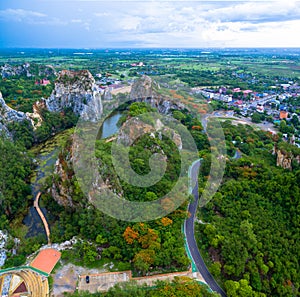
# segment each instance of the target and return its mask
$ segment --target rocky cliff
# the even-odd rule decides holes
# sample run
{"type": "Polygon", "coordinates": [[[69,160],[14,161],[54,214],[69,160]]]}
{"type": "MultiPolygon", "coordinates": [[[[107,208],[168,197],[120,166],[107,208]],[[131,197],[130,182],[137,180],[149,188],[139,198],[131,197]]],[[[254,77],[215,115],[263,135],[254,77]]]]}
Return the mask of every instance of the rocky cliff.
{"type": "MultiPolygon", "coordinates": [[[[41,109],[47,109],[51,112],[60,112],[67,108],[71,108],[75,114],[79,115],[83,119],[93,121],[99,120],[103,111],[101,96],[101,92],[96,85],[93,77],[89,71],[85,70],[76,72],[74,71],[63,70],[59,74],[53,91],[50,97],[47,99],[42,98],[33,105],[33,113],[24,113],[15,110],[6,105],[1,93],[0,94],[0,131],[5,131],[6,135],[8,132],[6,126],[7,123],[12,122],[20,122],[26,120],[30,121],[34,129],[42,124],[41,109]]],[[[8,75],[8,69],[11,70],[10,74],[12,75],[19,74],[30,66],[26,66],[15,69],[7,68],[4,68],[6,75],[8,75]]],[[[105,94],[106,98],[109,94],[105,94]]]]}
{"type": "Polygon", "coordinates": [[[19,111],[17,111],[9,107],[5,102],[2,96],[2,94],[0,91],[0,132],[4,130],[5,134],[9,135],[9,133],[6,127],[8,123],[15,122],[21,122],[25,120],[26,120],[30,121],[33,127],[35,128],[39,126],[41,124],[42,120],[40,113],[41,108],[45,108],[45,106],[43,102],[36,102],[33,107],[33,113],[26,113],[19,111]]]}
{"type": "Polygon", "coordinates": [[[130,100],[132,101],[145,102],[151,105],[152,107],[157,108],[158,111],[163,114],[167,114],[173,109],[179,110],[186,108],[180,101],[161,94],[159,93],[160,85],[154,81],[149,77],[144,75],[140,78],[136,80],[132,86],[130,96],[130,100]]]}
{"type": "MultiPolygon", "coordinates": [[[[68,207],[75,207],[76,203],[74,203],[74,193],[78,190],[74,189],[75,182],[74,184],[74,173],[72,169],[72,165],[74,157],[72,151],[72,146],[64,148],[55,165],[55,170],[53,182],[51,189],[49,190],[54,199],[61,205],[68,207]]],[[[163,134],[167,135],[175,143],[180,151],[182,148],[182,140],[179,134],[178,134],[166,126],[162,121],[158,119],[154,122],[152,124],[144,122],[138,118],[132,118],[132,119],[124,123],[120,130],[116,141],[125,145],[131,144],[136,135],[150,134],[151,137],[155,138],[157,137],[161,139],[163,134]]],[[[152,107],[156,107],[160,113],[165,114],[169,113],[171,109],[182,109],[186,107],[179,102],[173,101],[172,98],[161,95],[155,91],[159,86],[148,77],[145,76],[135,82],[130,95],[130,99],[133,101],[139,101],[148,102],[152,107]]],[[[113,181],[105,178],[105,166],[99,159],[99,167],[101,172],[101,176],[105,179],[101,183],[98,181],[94,184],[95,188],[110,188],[119,195],[122,195],[122,190],[117,181],[113,181]]],[[[93,85],[88,83],[87,88],[91,88],[93,85]]],[[[83,90],[85,87],[81,87],[83,90]]]]}
{"type": "Polygon", "coordinates": [[[74,172],[72,168],[72,148],[71,141],[73,141],[73,137],[70,140],[62,150],[60,153],[58,158],[55,164],[53,176],[53,180],[52,187],[48,190],[51,195],[57,203],[65,207],[74,207],[73,197],[74,199],[74,184],[71,182],[74,176],[74,172]]]}
{"type": "Polygon", "coordinates": [[[17,111],[7,106],[2,96],[2,94],[0,91],[0,121],[2,121],[5,123],[14,121],[19,122],[24,120],[27,118],[25,113],[17,111]]]}
{"type": "Polygon", "coordinates": [[[0,91],[0,133],[3,132],[7,135],[9,135],[8,129],[7,129],[6,125],[11,122],[20,122],[24,120],[28,119],[28,118],[25,113],[21,112],[19,112],[11,108],[7,105],[6,104],[2,96],[2,94],[0,91]]]}
{"type": "Polygon", "coordinates": [[[59,73],[57,81],[55,83],[55,88],[49,98],[45,100],[45,104],[48,110],[54,112],[60,112],[64,110],[64,108],[71,108],[75,114],[80,115],[82,119],[94,121],[99,120],[103,111],[100,91],[96,85],[95,80],[90,72],[86,70],[78,71],[63,70],[59,73]]]}

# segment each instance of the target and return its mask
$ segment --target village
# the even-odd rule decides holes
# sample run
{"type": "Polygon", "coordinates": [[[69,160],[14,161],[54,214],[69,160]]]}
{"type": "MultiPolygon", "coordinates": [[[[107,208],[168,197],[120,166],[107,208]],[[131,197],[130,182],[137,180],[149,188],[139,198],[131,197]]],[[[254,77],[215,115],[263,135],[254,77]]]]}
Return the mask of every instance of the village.
{"type": "Polygon", "coordinates": [[[249,90],[242,90],[239,88],[230,89],[225,87],[211,88],[196,87],[192,89],[194,93],[203,95],[207,100],[207,102],[218,101],[222,103],[222,107],[229,110],[234,110],[235,114],[244,117],[251,118],[252,122],[261,123],[273,123],[275,127],[280,126],[281,121],[284,120],[288,126],[284,134],[295,133],[296,135],[294,136],[296,140],[294,144],[300,147],[299,140],[299,131],[293,129],[294,126],[299,125],[300,107],[300,86],[290,81],[289,83],[272,86],[272,91],[260,93],[249,90]]]}

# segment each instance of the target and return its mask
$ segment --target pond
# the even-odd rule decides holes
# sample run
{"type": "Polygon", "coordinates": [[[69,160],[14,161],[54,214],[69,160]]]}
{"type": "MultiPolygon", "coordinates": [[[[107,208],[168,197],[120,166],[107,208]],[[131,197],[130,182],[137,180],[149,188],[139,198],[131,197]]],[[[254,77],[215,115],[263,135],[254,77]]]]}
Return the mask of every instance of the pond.
{"type": "Polygon", "coordinates": [[[101,127],[99,133],[100,138],[102,139],[107,138],[114,134],[118,132],[119,128],[117,125],[118,122],[122,115],[122,113],[120,112],[115,112],[106,118],[101,127]]]}

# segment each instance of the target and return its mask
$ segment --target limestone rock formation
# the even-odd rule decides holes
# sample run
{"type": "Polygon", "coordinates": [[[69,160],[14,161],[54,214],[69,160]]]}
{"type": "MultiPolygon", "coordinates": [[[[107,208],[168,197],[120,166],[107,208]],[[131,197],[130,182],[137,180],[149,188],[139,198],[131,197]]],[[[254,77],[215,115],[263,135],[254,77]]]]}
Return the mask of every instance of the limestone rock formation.
{"type": "Polygon", "coordinates": [[[300,155],[295,155],[291,152],[287,152],[283,150],[275,148],[274,149],[274,153],[276,156],[276,165],[285,169],[292,170],[293,168],[293,163],[294,161],[300,164],[300,155]]]}
{"type": "Polygon", "coordinates": [[[2,94],[0,91],[0,121],[6,122],[6,123],[10,122],[15,121],[19,122],[24,120],[27,118],[25,114],[25,113],[17,111],[7,106],[2,96],[2,94]]]}
{"type": "Polygon", "coordinates": [[[56,71],[52,65],[38,65],[38,67],[34,67],[29,63],[23,63],[25,64],[13,66],[9,64],[5,64],[1,66],[0,67],[0,71],[2,78],[7,78],[13,76],[21,76],[32,77],[36,75],[43,76],[47,77],[50,76],[56,75],[56,71]]]}
{"type": "Polygon", "coordinates": [[[153,125],[148,124],[137,118],[134,118],[124,123],[120,130],[118,134],[117,143],[120,143],[126,146],[131,145],[134,140],[138,137],[145,134],[150,134],[154,138],[157,131],[159,139],[162,138],[162,135],[168,135],[180,150],[182,149],[182,141],[180,135],[173,130],[165,126],[158,118],[153,125]]]}
{"type": "Polygon", "coordinates": [[[132,101],[145,102],[151,105],[152,107],[157,108],[158,112],[163,114],[167,114],[173,109],[179,110],[185,108],[184,104],[169,97],[159,94],[158,90],[161,89],[159,85],[149,77],[144,75],[139,79],[136,80],[132,86],[130,96],[130,100],[132,101]]]}
{"type": "Polygon", "coordinates": [[[277,158],[276,165],[282,167],[282,168],[292,170],[292,155],[290,154],[285,154],[280,150],[278,150],[277,153],[277,158]]]}
{"type": "Polygon", "coordinates": [[[30,120],[32,127],[33,125],[34,130],[40,126],[42,125],[43,119],[41,115],[41,110],[46,108],[45,101],[43,100],[42,100],[35,102],[33,105],[33,113],[31,113],[27,112],[26,114],[27,118],[30,120]]]}
{"type": "Polygon", "coordinates": [[[30,66],[30,64],[28,63],[24,63],[26,64],[16,66],[12,66],[8,64],[4,64],[0,69],[1,69],[1,75],[4,79],[5,78],[12,76],[17,76],[24,75],[28,77],[31,77],[32,75],[29,70],[30,66]]]}
{"type": "Polygon", "coordinates": [[[19,111],[17,111],[7,106],[2,96],[2,95],[0,91],[0,131],[4,131],[6,135],[9,135],[6,125],[11,122],[21,122],[25,120],[27,120],[31,122],[31,123],[34,128],[38,127],[41,125],[42,119],[40,115],[40,110],[45,107],[43,101],[39,101],[34,104],[33,107],[33,113],[26,113],[19,111]]]}
{"type": "Polygon", "coordinates": [[[2,96],[2,94],[0,91],[0,133],[4,133],[6,135],[10,137],[11,136],[7,128],[7,124],[13,122],[21,122],[25,120],[29,120],[28,116],[24,113],[19,111],[17,111],[9,107],[5,102],[2,96]]]}
{"type": "Polygon", "coordinates": [[[95,85],[95,80],[90,72],[86,70],[78,71],[63,70],[59,74],[58,78],[55,84],[55,88],[49,98],[44,101],[48,110],[54,112],[60,112],[64,110],[64,108],[71,108],[75,114],[79,115],[83,119],[93,121],[99,120],[103,111],[100,89],[95,85]]]}
{"type": "MultiPolygon", "coordinates": [[[[51,97],[45,102],[49,110],[54,111],[58,111],[65,106],[73,107],[74,112],[81,113],[85,109],[83,101],[86,94],[93,96],[91,90],[93,87],[94,81],[89,72],[84,72],[79,74],[82,79],[75,78],[76,74],[73,72],[62,72],[51,97]],[[76,99],[80,103],[75,103],[76,99]]],[[[52,186],[49,190],[54,199],[61,205],[68,207],[77,207],[78,202],[74,199],[74,194],[76,190],[70,182],[74,177],[73,164],[77,157],[72,153],[72,147],[65,147],[55,165],[55,172],[52,186]]],[[[182,148],[182,141],[181,136],[171,129],[159,119],[151,124],[142,121],[142,117],[137,117],[126,122],[120,129],[118,135],[117,142],[126,145],[131,144],[137,134],[143,135],[149,133],[151,137],[157,137],[162,138],[162,135],[166,135],[173,140],[180,151],[182,148]]],[[[132,101],[146,102],[157,108],[160,113],[167,114],[173,109],[183,109],[185,106],[169,97],[161,95],[156,91],[159,86],[148,77],[144,76],[136,81],[133,86],[130,97],[132,101]]],[[[118,195],[122,196],[122,189],[118,179],[114,180],[107,178],[105,165],[99,160],[99,167],[100,173],[103,180],[95,176],[91,188],[91,192],[109,188],[118,195]]],[[[75,143],[80,143],[80,139],[77,139],[75,143]]],[[[87,199],[91,202],[91,196],[87,199]]]]}

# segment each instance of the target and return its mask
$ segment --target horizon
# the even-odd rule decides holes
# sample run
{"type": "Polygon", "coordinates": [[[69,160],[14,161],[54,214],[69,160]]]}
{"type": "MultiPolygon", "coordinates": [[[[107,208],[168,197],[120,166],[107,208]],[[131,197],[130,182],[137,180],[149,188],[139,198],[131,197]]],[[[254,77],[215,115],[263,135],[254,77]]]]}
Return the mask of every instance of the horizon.
{"type": "Polygon", "coordinates": [[[208,49],[215,50],[222,50],[231,49],[229,50],[236,49],[240,50],[247,49],[275,49],[292,50],[290,49],[300,50],[300,46],[292,47],[283,47],[277,46],[279,47],[273,46],[265,47],[261,46],[251,47],[215,47],[166,47],[160,46],[162,47],[97,47],[99,48],[93,47],[89,48],[83,47],[0,47],[0,51],[3,50],[86,50],[84,51],[91,50],[210,50],[208,49]]]}

